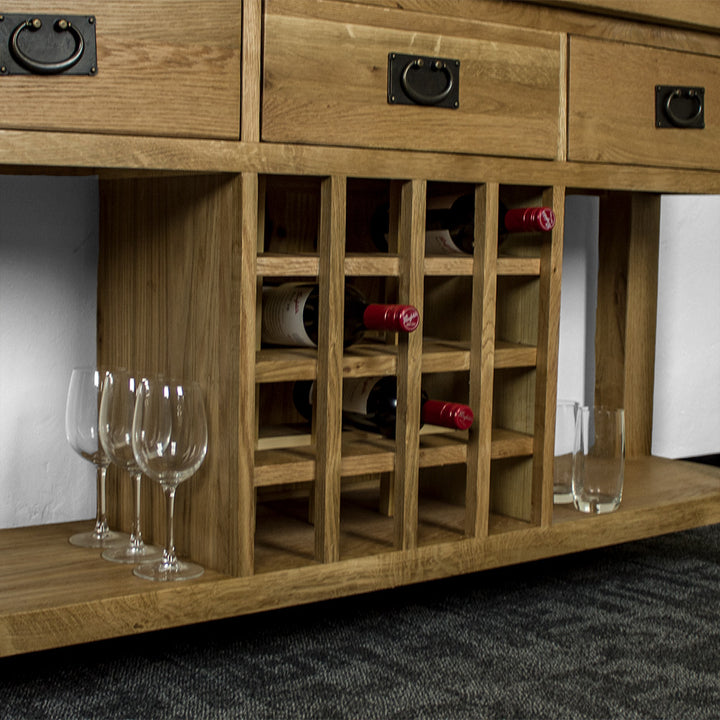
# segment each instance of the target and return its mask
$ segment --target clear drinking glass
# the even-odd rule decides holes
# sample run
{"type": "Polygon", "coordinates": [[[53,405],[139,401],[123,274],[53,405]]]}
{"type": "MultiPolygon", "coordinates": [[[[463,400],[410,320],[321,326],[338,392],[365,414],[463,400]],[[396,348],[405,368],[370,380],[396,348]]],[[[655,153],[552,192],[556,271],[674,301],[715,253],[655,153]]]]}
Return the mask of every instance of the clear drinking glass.
{"type": "Polygon", "coordinates": [[[72,372],[68,389],[65,420],[66,438],[74,451],[97,467],[97,510],[94,530],[72,535],[69,539],[70,544],[82,547],[106,548],[123,541],[127,539],[127,534],[109,530],[106,512],[106,472],[111,460],[105,452],[99,440],[99,409],[102,387],[102,375],[96,368],[75,368],[72,372]]]}
{"type": "Polygon", "coordinates": [[[136,563],[159,559],[161,555],[161,548],[146,544],[143,540],[141,528],[141,487],[142,473],[134,457],[132,446],[132,426],[136,396],[136,379],[123,368],[106,372],[104,380],[100,406],[99,433],[101,444],[107,455],[116,466],[128,472],[133,479],[133,523],[129,541],[125,544],[119,544],[107,549],[102,553],[102,557],[107,560],[122,563],[136,563]]]}
{"type": "Polygon", "coordinates": [[[555,426],[553,496],[554,504],[567,504],[573,502],[572,487],[572,478],[573,458],[575,450],[576,436],[576,424],[578,417],[579,403],[569,400],[558,400],[556,407],[556,421],[555,426]]]}
{"type": "Polygon", "coordinates": [[[622,499],[624,480],[625,438],[624,409],[600,407],[582,407],[579,412],[579,420],[577,424],[578,440],[573,465],[573,501],[576,508],[584,513],[597,514],[611,512],[618,509],[622,499]]]}
{"type": "Polygon", "coordinates": [[[196,382],[184,384],[157,377],[142,380],[137,392],[132,431],[132,445],[135,458],[143,473],[161,485],[166,499],[166,544],[159,562],[138,564],[132,570],[138,577],[158,581],[170,581],[196,578],[204,572],[199,564],[177,559],[174,543],[174,504],[176,491],[179,484],[193,475],[201,465],[207,453],[207,427],[202,390],[196,382]]]}

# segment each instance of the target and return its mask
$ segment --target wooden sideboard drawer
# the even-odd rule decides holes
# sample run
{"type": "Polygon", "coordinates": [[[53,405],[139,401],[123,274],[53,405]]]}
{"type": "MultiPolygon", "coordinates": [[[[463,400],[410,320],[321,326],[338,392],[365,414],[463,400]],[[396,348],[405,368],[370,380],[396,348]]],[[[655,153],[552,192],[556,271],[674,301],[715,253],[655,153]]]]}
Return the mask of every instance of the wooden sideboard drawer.
{"type": "MultiPolygon", "coordinates": [[[[2,4],[3,22],[8,25],[2,36],[8,40],[2,50],[7,53],[12,33],[10,22],[19,27],[14,15],[63,17],[70,16],[94,17],[97,60],[97,71],[93,74],[17,74],[6,71],[0,74],[0,128],[32,129],[235,139],[239,138],[240,108],[241,4],[239,0],[214,0],[192,3],[181,0],[154,0],[150,2],[67,0],[52,2],[33,0],[7,0],[2,4]]],[[[38,32],[53,33],[48,22],[38,32]]],[[[22,35],[29,36],[30,30],[21,30],[22,35]]]]}
{"type": "Polygon", "coordinates": [[[570,41],[568,131],[568,160],[693,168],[720,168],[720,102],[720,58],[609,41],[572,37],[570,41]],[[704,127],[678,127],[667,121],[663,106],[659,118],[670,127],[656,127],[656,86],[683,89],[678,101],[685,103],[684,113],[673,111],[682,121],[694,117],[701,106],[704,113],[704,127]],[[688,96],[689,89],[702,88],[705,96],[688,96]]]}
{"type": "Polygon", "coordinates": [[[561,89],[564,84],[563,40],[558,34],[345,3],[301,0],[267,0],[264,30],[264,63],[262,113],[262,140],[276,142],[471,153],[556,159],[562,140],[564,122],[561,89]],[[388,92],[388,65],[390,53],[459,60],[459,105],[457,109],[434,106],[391,104],[388,92]]]}

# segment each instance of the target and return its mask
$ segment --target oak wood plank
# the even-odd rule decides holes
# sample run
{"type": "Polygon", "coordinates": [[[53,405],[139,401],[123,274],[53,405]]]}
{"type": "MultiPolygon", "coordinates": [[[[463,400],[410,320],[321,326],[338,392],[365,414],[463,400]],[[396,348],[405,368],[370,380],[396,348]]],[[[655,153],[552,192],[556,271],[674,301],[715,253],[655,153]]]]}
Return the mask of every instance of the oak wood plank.
{"type": "Polygon", "coordinates": [[[535,419],[534,428],[535,446],[532,496],[533,520],[543,526],[548,526],[552,522],[553,506],[553,486],[554,434],[557,382],[560,310],[564,222],[565,190],[559,186],[543,191],[543,205],[552,207],[556,217],[556,224],[541,245],[541,268],[539,294],[538,322],[537,365],[535,389],[535,419]]]}
{"type": "MultiPolygon", "coordinates": [[[[552,525],[548,529],[494,518],[489,537],[457,539],[452,533],[445,542],[427,544],[408,552],[384,549],[373,555],[327,564],[296,556],[294,548],[258,547],[258,575],[233,578],[208,572],[199,580],[168,587],[135,579],[127,568],[101,561],[96,554],[69,546],[67,536],[84,524],[78,523],[0,531],[0,550],[5,561],[0,566],[0,655],[5,656],[289,606],[518,563],[720,522],[720,471],[716,468],[656,458],[640,458],[628,461],[623,502],[619,511],[601,516],[587,516],[567,508],[556,508],[552,525]]],[[[447,519],[453,524],[462,508],[446,506],[447,519]]]]}
{"type": "Polygon", "coordinates": [[[332,176],[323,180],[321,187],[320,221],[318,247],[320,263],[318,280],[319,284],[319,318],[317,364],[317,377],[313,410],[313,436],[317,451],[317,472],[314,495],[315,557],[322,562],[333,562],[339,558],[341,431],[342,407],[342,376],[344,288],[344,268],[346,205],[346,179],[332,176]]]}
{"type": "Polygon", "coordinates": [[[487,184],[475,188],[475,238],[473,260],[473,279],[470,334],[469,403],[475,414],[474,426],[471,430],[467,456],[465,504],[465,533],[473,538],[487,535],[490,503],[490,469],[492,437],[493,382],[495,358],[496,276],[499,188],[497,184],[487,184]]]}
{"type": "Polygon", "coordinates": [[[420,324],[414,332],[404,335],[398,339],[396,449],[393,510],[395,547],[404,550],[414,548],[417,544],[418,472],[419,464],[418,445],[421,411],[422,349],[423,315],[424,302],[422,273],[425,241],[425,222],[426,182],[421,179],[404,183],[401,188],[398,239],[398,252],[401,263],[401,271],[398,284],[398,299],[400,303],[414,305],[420,314],[420,324]]]}
{"type": "Polygon", "coordinates": [[[387,147],[555,158],[559,142],[561,41],[559,35],[450,18],[315,0],[272,0],[266,4],[262,139],[271,142],[288,142],[369,147],[387,147]],[[389,103],[387,97],[387,67],[389,53],[437,56],[439,46],[443,57],[459,60],[462,79],[462,96],[456,109],[442,109],[389,103]],[[398,132],[398,127],[413,127],[412,133],[398,132]]]}
{"type": "MultiPolygon", "coordinates": [[[[238,472],[240,467],[238,414],[241,311],[238,287],[242,206],[241,180],[235,175],[196,176],[107,180],[101,184],[99,288],[98,295],[98,362],[107,367],[123,367],[140,376],[156,373],[199,381],[204,392],[209,429],[209,452],[199,472],[178,490],[176,544],[180,553],[189,555],[206,567],[235,573],[239,549],[236,528],[239,510],[238,472]]],[[[157,488],[149,481],[144,482],[145,536],[157,539],[164,537],[164,511],[157,488]]],[[[118,488],[118,502],[110,507],[115,522],[128,527],[131,514],[127,481],[118,488]]]]}
{"type": "Polygon", "coordinates": [[[151,137],[130,137],[84,133],[0,130],[0,167],[4,173],[39,172],[61,174],[90,173],[109,178],[146,177],[203,173],[207,174],[249,172],[311,176],[344,175],[372,178],[393,178],[401,166],[405,175],[439,181],[471,183],[496,182],[503,184],[563,185],[569,188],[629,190],[705,194],[720,194],[720,172],[708,170],[576,162],[552,162],[524,159],[423,152],[362,149],[151,137]]]}
{"type": "MultiPolygon", "coordinates": [[[[68,0],[61,4],[62,12],[69,15],[92,15],[96,17],[97,73],[90,76],[58,76],[20,75],[3,77],[1,92],[3,111],[0,117],[0,127],[40,130],[59,130],[151,136],[208,137],[238,140],[240,131],[241,5],[231,0],[210,0],[196,4],[171,0],[157,0],[141,5],[131,0],[117,0],[107,3],[93,3],[86,0],[68,0]]],[[[23,0],[9,0],[3,4],[3,13],[28,14],[30,5],[23,0]]],[[[50,14],[58,12],[58,2],[37,0],[31,3],[33,13],[50,14]]]]}

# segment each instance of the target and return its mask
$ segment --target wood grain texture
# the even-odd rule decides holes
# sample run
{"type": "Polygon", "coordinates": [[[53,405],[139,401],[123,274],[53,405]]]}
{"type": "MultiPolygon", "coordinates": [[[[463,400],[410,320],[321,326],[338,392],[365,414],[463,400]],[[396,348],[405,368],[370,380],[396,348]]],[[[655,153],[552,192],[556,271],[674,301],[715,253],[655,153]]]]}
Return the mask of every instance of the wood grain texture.
{"type": "Polygon", "coordinates": [[[473,285],[471,311],[469,386],[469,404],[475,414],[474,426],[470,434],[466,473],[465,507],[465,533],[471,537],[481,537],[487,534],[489,514],[491,448],[492,444],[492,406],[494,365],[495,359],[496,275],[499,187],[495,184],[476,187],[475,192],[475,242],[473,258],[473,285]]]}
{"type": "Polygon", "coordinates": [[[720,110],[715,99],[720,96],[720,58],[643,47],[626,44],[604,42],[586,38],[570,38],[570,75],[568,129],[568,159],[573,160],[655,165],[673,167],[720,168],[720,162],[715,151],[720,141],[718,121],[720,110]],[[705,88],[705,125],[704,129],[656,128],[655,123],[655,85],[701,86],[705,88]],[[621,91],[622,102],[616,102],[621,91]]]}
{"type": "Polygon", "coordinates": [[[655,195],[612,193],[600,200],[598,299],[595,344],[596,370],[595,402],[599,405],[626,409],[626,453],[629,458],[650,453],[652,434],[652,419],[659,240],[660,198],[655,195]]]}
{"type": "Polygon", "coordinates": [[[262,62],[262,0],[242,0],[242,65],[241,70],[242,88],[240,139],[246,142],[257,142],[260,138],[260,101],[262,62]]]}
{"type": "Polygon", "coordinates": [[[267,141],[431,150],[556,158],[561,135],[560,124],[561,36],[484,24],[323,1],[310,3],[303,0],[273,0],[266,5],[262,124],[262,139],[267,141]],[[460,63],[460,105],[457,109],[391,104],[387,98],[387,65],[390,52],[458,59],[460,63]],[[412,134],[402,130],[412,126],[412,134]]]}
{"type": "MultiPolygon", "coordinates": [[[[93,76],[36,76],[20,75],[2,78],[0,93],[3,111],[0,117],[0,127],[13,128],[99,132],[152,136],[239,138],[240,96],[241,19],[240,4],[229,0],[212,0],[198,4],[168,0],[158,0],[143,5],[127,0],[99,4],[82,0],[69,0],[60,6],[66,15],[95,15],[98,73],[93,76]]],[[[41,0],[32,4],[32,12],[42,14],[58,13],[58,3],[41,0]]],[[[3,6],[3,13],[28,13],[28,2],[9,0],[3,6]]]]}
{"type": "Polygon", "coordinates": [[[527,0],[531,2],[541,2],[547,5],[553,5],[621,17],[634,18],[681,26],[698,27],[720,31],[720,8],[715,0],[692,0],[688,2],[678,2],[674,0],[618,0],[527,0]]]}
{"type": "Polygon", "coordinates": [[[532,518],[545,528],[551,524],[553,512],[553,482],[554,436],[558,359],[560,311],[563,246],[565,194],[564,188],[547,188],[543,193],[542,204],[553,209],[556,217],[556,224],[550,233],[546,233],[541,244],[541,264],[538,317],[537,365],[535,393],[535,419],[534,430],[535,444],[532,498],[532,518]]]}
{"type": "Polygon", "coordinates": [[[413,305],[418,309],[421,320],[417,330],[400,338],[398,344],[396,449],[393,510],[395,548],[409,550],[417,546],[419,445],[418,441],[421,413],[422,350],[423,316],[424,302],[422,273],[425,243],[426,181],[418,180],[406,182],[401,186],[398,233],[398,251],[401,261],[401,272],[398,285],[398,299],[400,303],[413,305]]]}
{"type": "Polygon", "coordinates": [[[256,349],[260,343],[260,329],[256,269],[257,247],[261,244],[263,224],[259,222],[259,198],[261,194],[261,185],[256,174],[246,173],[241,176],[240,217],[241,224],[239,242],[233,243],[232,266],[236,275],[232,282],[233,293],[237,298],[232,307],[238,308],[239,324],[238,350],[233,371],[237,374],[238,392],[237,450],[238,456],[237,476],[229,475],[226,481],[230,487],[237,487],[236,515],[233,527],[228,527],[228,535],[237,537],[235,560],[224,570],[230,574],[251,575],[254,568],[254,542],[256,513],[253,480],[254,449],[257,431],[258,413],[257,390],[255,374],[256,349]]]}
{"type": "Polygon", "coordinates": [[[425,152],[303,146],[263,143],[243,143],[215,140],[196,140],[73,133],[43,132],[41,136],[31,131],[0,130],[0,167],[4,173],[97,174],[108,179],[132,177],[174,176],[189,173],[230,173],[249,172],[311,176],[341,175],[383,179],[395,177],[400,167],[406,177],[422,177],[428,180],[470,183],[495,182],[507,184],[561,185],[571,188],[604,190],[608,189],[707,194],[720,194],[720,172],[704,170],[577,162],[549,162],[539,160],[425,152]]]}
{"type": "MultiPolygon", "coordinates": [[[[438,528],[462,525],[462,508],[444,505],[434,508],[423,503],[421,534],[429,542],[411,552],[392,551],[380,533],[375,540],[348,532],[349,554],[354,554],[352,543],[359,544],[361,557],[322,565],[302,553],[310,526],[303,520],[284,520],[280,526],[268,525],[269,536],[257,539],[258,575],[231,579],[208,571],[200,580],[163,587],[134,578],[126,568],[99,560],[96,553],[69,546],[67,536],[81,527],[81,523],[0,531],[0,549],[4,559],[0,572],[0,655],[6,656],[283,607],[445,577],[633,540],[720,521],[720,472],[715,468],[645,457],[627,462],[624,499],[620,511],[602,516],[586,516],[571,509],[558,508],[551,528],[541,528],[494,518],[487,538],[463,538],[455,533],[438,534],[438,528]],[[286,545],[276,543],[278,526],[285,528],[286,545]],[[366,554],[369,547],[375,548],[374,554],[366,554]]],[[[356,503],[357,523],[384,534],[381,515],[356,503]]]]}
{"type": "MultiPolygon", "coordinates": [[[[720,55],[720,37],[717,33],[715,0],[694,0],[678,3],[673,0],[631,0],[627,3],[622,0],[588,0],[586,8],[583,0],[531,0],[504,2],[493,0],[474,0],[468,3],[443,0],[403,0],[402,7],[407,11],[443,15],[563,33],[572,36],[587,36],[708,54],[720,55]],[[612,13],[607,6],[603,12],[594,12],[605,2],[615,4],[612,13]],[[657,18],[658,24],[647,22],[651,15],[657,18]],[[690,22],[693,13],[697,22],[690,22]],[[635,11],[632,16],[625,8],[635,11]]],[[[397,8],[396,0],[364,0],[366,4],[388,8],[397,8]]],[[[352,4],[357,0],[344,0],[352,4]]]]}
{"type": "MultiPolygon", "coordinates": [[[[240,324],[238,251],[241,219],[240,182],[236,176],[213,176],[101,182],[100,235],[100,257],[98,273],[98,361],[102,366],[122,366],[141,376],[161,372],[173,377],[198,380],[205,394],[209,428],[209,448],[207,457],[198,474],[178,490],[176,543],[180,554],[188,554],[203,565],[234,573],[237,560],[238,487],[239,390],[240,324]]],[[[163,511],[156,489],[146,480],[145,505],[148,510],[154,505],[152,522],[145,525],[149,537],[163,538],[163,511]]],[[[121,487],[117,507],[122,525],[129,526],[129,507],[127,491],[121,487]]]]}
{"type": "Polygon", "coordinates": [[[346,179],[331,176],[322,182],[318,247],[320,263],[318,280],[319,286],[319,317],[316,394],[313,409],[313,435],[317,453],[317,471],[314,496],[315,554],[319,562],[334,562],[340,557],[340,490],[342,399],[342,370],[344,310],[344,264],[346,209],[346,179]]]}

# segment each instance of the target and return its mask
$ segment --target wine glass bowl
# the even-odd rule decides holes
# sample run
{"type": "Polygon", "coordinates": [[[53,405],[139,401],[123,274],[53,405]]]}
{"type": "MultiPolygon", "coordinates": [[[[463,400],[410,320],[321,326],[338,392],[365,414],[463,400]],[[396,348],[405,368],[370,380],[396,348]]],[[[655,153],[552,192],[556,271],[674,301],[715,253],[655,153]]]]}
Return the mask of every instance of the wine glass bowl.
{"type": "Polygon", "coordinates": [[[142,536],[141,525],[141,487],[142,473],[134,457],[132,446],[132,426],[136,397],[136,379],[125,369],[114,369],[105,374],[100,406],[99,433],[101,444],[105,452],[115,465],[129,473],[133,481],[133,526],[128,543],[106,549],[102,554],[103,559],[123,563],[134,563],[158,559],[161,554],[160,548],[145,543],[142,536]]]}
{"type": "Polygon", "coordinates": [[[202,574],[203,568],[195,563],[178,559],[174,544],[174,507],[175,495],[178,485],[194,475],[205,459],[208,441],[206,420],[202,390],[197,382],[183,383],[157,377],[142,379],[137,392],[132,429],[132,446],[135,460],[144,474],[161,485],[166,499],[166,544],[159,562],[137,564],[132,571],[139,577],[159,581],[169,581],[195,578],[202,574]]]}
{"type": "Polygon", "coordinates": [[[67,441],[74,451],[97,468],[97,509],[94,530],[73,534],[68,541],[75,546],[93,548],[107,548],[124,540],[127,536],[109,529],[106,512],[106,473],[111,460],[102,447],[99,436],[99,410],[103,381],[102,373],[93,367],[73,368],[69,384],[66,404],[65,425],[67,441]]]}

